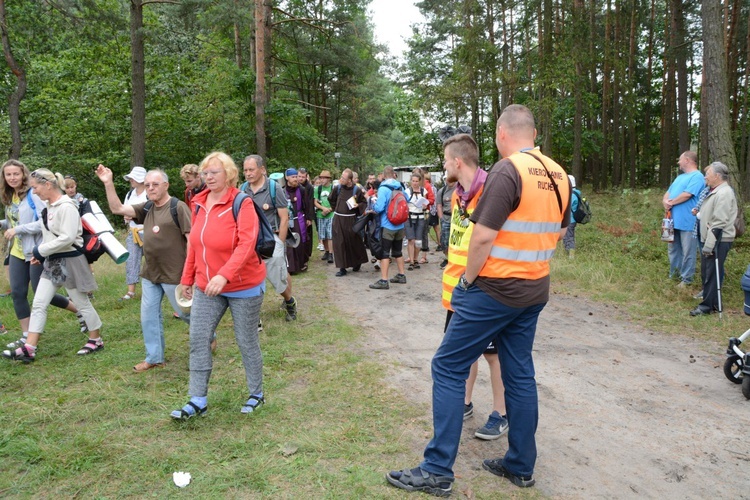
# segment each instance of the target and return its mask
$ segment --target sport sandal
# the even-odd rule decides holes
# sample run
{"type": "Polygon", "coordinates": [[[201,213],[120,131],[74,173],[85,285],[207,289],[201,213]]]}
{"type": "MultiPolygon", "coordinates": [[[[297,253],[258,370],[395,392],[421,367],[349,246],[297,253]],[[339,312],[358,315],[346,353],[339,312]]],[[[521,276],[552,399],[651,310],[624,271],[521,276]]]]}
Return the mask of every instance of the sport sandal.
{"type": "Polygon", "coordinates": [[[202,408],[198,406],[191,401],[188,401],[186,405],[182,409],[171,411],[170,416],[175,420],[184,421],[196,416],[204,416],[207,411],[207,406],[202,408]]]}
{"type": "Polygon", "coordinates": [[[82,356],[90,354],[104,349],[104,345],[101,338],[97,339],[93,339],[89,338],[86,344],[78,351],[77,350],[77,354],[82,356]]]}
{"type": "Polygon", "coordinates": [[[408,491],[423,491],[429,494],[440,497],[447,497],[451,495],[453,479],[455,478],[446,476],[439,476],[425,471],[418,467],[410,470],[391,471],[386,474],[386,480],[392,485],[398,488],[408,491]]]}
{"type": "Polygon", "coordinates": [[[29,350],[24,344],[16,349],[2,351],[2,356],[6,358],[11,360],[20,361],[26,364],[33,362],[35,359],[35,351],[29,350]]]}
{"type": "Polygon", "coordinates": [[[252,413],[257,410],[265,404],[265,400],[263,396],[251,395],[245,404],[241,407],[241,413],[245,414],[252,413]]]}

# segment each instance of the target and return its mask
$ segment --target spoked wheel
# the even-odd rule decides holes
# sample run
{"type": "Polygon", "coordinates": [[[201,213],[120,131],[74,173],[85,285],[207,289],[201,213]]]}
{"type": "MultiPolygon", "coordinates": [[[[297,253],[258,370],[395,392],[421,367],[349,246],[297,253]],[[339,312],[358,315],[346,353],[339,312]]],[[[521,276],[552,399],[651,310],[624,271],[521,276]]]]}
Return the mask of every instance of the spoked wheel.
{"type": "MultiPolygon", "coordinates": [[[[743,365],[741,356],[733,355],[726,359],[723,370],[726,377],[732,382],[736,384],[743,383],[743,375],[742,371],[743,365]]],[[[748,382],[748,391],[750,391],[750,382],[748,382]]],[[[745,380],[750,381],[750,377],[745,377],[745,380]]],[[[744,385],[743,390],[744,392],[744,385]]]]}
{"type": "Polygon", "coordinates": [[[742,385],[742,392],[746,399],[750,399],[750,376],[747,376],[743,378],[742,385]]]}

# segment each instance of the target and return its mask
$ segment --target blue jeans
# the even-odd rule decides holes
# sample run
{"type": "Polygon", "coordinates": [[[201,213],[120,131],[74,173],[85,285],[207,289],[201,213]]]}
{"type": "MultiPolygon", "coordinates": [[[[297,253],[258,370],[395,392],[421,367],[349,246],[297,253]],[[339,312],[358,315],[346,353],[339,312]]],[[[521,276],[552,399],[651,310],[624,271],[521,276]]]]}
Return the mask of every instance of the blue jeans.
{"type": "Polygon", "coordinates": [[[164,295],[168,298],[175,312],[179,314],[181,319],[189,324],[190,320],[189,314],[184,313],[176,302],[175,293],[176,284],[154,283],[142,277],[141,318],[141,324],[146,352],[145,362],[152,364],[163,363],[165,358],[165,343],[161,302],[164,295]]]}
{"type": "Polygon", "coordinates": [[[668,244],[668,253],[670,265],[670,270],[669,275],[671,279],[676,273],[681,277],[682,281],[689,283],[693,282],[696,266],[696,257],[698,240],[694,236],[692,230],[680,230],[674,229],[674,241],[668,244]]]}
{"type": "Polygon", "coordinates": [[[483,353],[491,341],[496,340],[505,390],[505,400],[510,429],[508,435],[508,450],[503,459],[503,466],[511,473],[522,476],[532,476],[537,455],[535,436],[538,420],[538,401],[532,350],[538,316],[547,303],[521,308],[509,307],[493,299],[475,285],[465,291],[458,286],[454,289],[451,303],[454,311],[443,340],[432,361],[433,393],[433,417],[434,435],[424,452],[424,460],[419,466],[424,470],[440,476],[453,476],[452,467],[456,458],[462,430],[465,383],[472,365],[483,353]]]}

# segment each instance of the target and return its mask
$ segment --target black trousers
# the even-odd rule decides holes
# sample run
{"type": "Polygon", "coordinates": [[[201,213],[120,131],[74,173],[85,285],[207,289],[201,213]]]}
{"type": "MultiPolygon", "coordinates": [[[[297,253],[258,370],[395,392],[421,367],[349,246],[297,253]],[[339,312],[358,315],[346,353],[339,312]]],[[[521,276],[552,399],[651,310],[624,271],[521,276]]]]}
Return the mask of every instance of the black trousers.
{"type": "Polygon", "coordinates": [[[733,242],[720,242],[712,256],[705,256],[701,253],[701,272],[703,288],[703,300],[698,307],[707,312],[719,310],[718,291],[718,285],[717,278],[723,281],[724,275],[724,263],[733,242]],[[717,257],[718,259],[719,275],[716,274],[716,267],[717,257]]]}

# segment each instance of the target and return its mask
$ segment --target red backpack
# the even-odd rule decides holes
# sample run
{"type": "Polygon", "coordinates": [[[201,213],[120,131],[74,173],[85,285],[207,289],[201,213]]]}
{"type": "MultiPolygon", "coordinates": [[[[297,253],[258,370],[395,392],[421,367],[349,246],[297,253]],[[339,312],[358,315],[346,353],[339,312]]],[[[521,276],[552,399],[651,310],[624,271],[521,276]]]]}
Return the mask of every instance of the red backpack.
{"type": "Polygon", "coordinates": [[[387,218],[392,224],[397,225],[405,223],[409,216],[408,202],[401,188],[394,187],[386,185],[382,186],[390,189],[392,193],[386,213],[387,218]]]}

